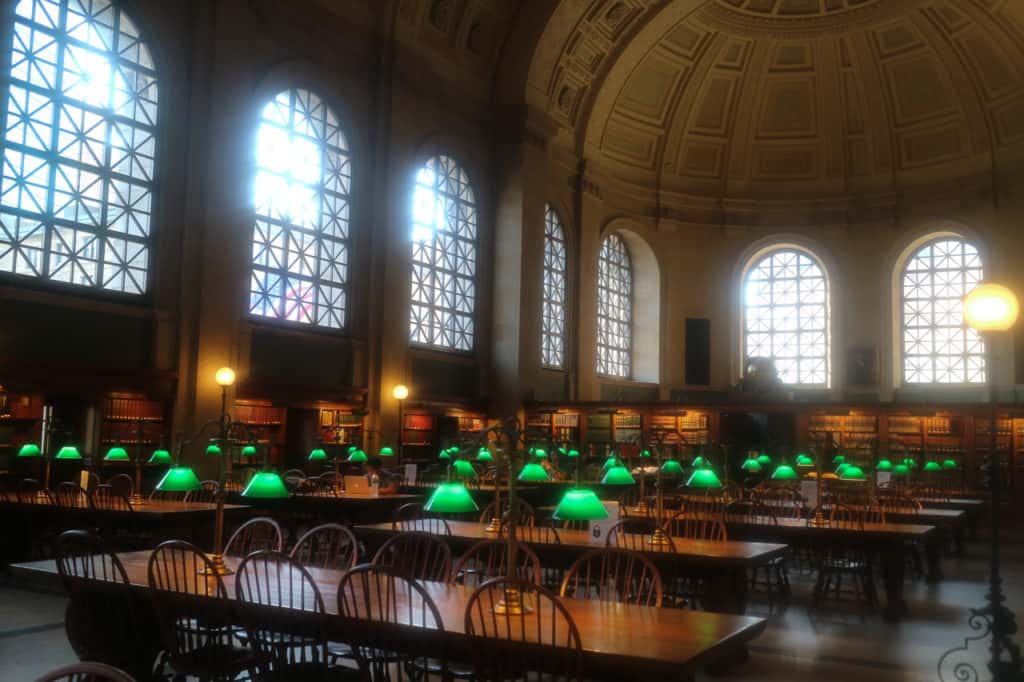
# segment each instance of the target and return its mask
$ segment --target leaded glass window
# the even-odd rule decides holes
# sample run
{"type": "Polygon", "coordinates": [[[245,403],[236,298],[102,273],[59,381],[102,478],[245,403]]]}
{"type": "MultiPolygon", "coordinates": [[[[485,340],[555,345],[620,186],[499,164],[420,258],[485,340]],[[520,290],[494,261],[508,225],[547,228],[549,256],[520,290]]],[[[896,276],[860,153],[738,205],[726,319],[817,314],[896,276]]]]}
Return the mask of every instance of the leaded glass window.
{"type": "Polygon", "coordinates": [[[0,181],[0,272],[110,291],[142,295],[147,289],[149,265],[157,116],[157,82],[153,61],[130,17],[106,0],[21,0],[16,4],[4,106],[3,169],[0,181]]]}
{"type": "Polygon", "coordinates": [[[411,284],[410,339],[413,343],[445,350],[469,351],[473,349],[474,339],[477,221],[476,201],[468,176],[452,158],[443,155],[430,158],[416,174],[412,206],[412,267],[411,284]]]}
{"type": "Polygon", "coordinates": [[[830,373],[829,351],[830,347],[828,285],[823,269],[815,257],[802,250],[791,248],[780,248],[765,254],[750,266],[745,277],[743,299],[744,337],[744,358],[765,358],[773,360],[781,382],[787,384],[821,386],[829,385],[830,373]]]}
{"type": "Polygon", "coordinates": [[[983,339],[977,332],[963,326],[962,300],[983,278],[982,260],[976,246],[959,238],[942,237],[927,243],[914,252],[905,265],[901,278],[903,373],[904,382],[910,384],[973,384],[986,382],[985,348],[983,339]]]}
{"type": "Polygon", "coordinates": [[[557,212],[548,204],[545,208],[542,320],[542,338],[541,342],[542,364],[551,368],[561,369],[565,368],[567,258],[565,234],[557,212]]]}
{"type": "Polygon", "coordinates": [[[632,326],[632,293],[633,281],[631,259],[625,242],[615,233],[605,239],[600,249],[598,261],[598,308],[597,373],[612,377],[629,378],[631,374],[632,326]]]}
{"type": "Polygon", "coordinates": [[[349,248],[349,205],[351,166],[348,143],[334,114],[317,95],[301,88],[280,92],[263,109],[256,136],[256,173],[254,185],[255,220],[252,251],[252,270],[249,310],[254,315],[337,329],[346,327],[349,248]]]}

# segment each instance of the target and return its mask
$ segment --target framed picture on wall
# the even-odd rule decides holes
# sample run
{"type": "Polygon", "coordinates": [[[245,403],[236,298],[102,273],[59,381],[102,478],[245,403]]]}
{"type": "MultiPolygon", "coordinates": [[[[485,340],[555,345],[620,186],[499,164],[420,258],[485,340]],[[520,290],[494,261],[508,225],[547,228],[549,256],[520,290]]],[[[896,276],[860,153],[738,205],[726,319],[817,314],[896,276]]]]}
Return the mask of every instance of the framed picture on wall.
{"type": "Polygon", "coordinates": [[[873,386],[878,384],[878,357],[877,350],[871,347],[849,348],[847,357],[846,378],[848,385],[863,386],[873,386]]]}

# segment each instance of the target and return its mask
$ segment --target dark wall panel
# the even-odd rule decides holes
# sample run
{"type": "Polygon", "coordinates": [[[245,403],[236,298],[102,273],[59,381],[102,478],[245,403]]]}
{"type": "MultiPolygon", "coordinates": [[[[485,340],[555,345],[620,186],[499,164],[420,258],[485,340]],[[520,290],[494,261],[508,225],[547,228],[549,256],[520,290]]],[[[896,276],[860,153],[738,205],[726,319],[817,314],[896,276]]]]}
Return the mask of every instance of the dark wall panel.
{"type": "Polygon", "coordinates": [[[439,399],[449,399],[459,401],[476,401],[479,396],[479,380],[478,369],[475,364],[469,364],[437,358],[423,357],[412,357],[412,383],[418,396],[439,399]]]}
{"type": "Polygon", "coordinates": [[[256,381],[281,384],[308,386],[341,387],[352,385],[352,347],[347,341],[325,337],[304,336],[258,331],[253,333],[250,360],[250,374],[256,381]]]}
{"type": "Polygon", "coordinates": [[[685,384],[690,385],[697,385],[706,386],[711,384],[711,353],[710,320],[699,318],[687,318],[685,324],[685,384]]]}
{"type": "Polygon", "coordinates": [[[616,401],[627,402],[653,402],[658,400],[659,396],[659,391],[657,386],[631,386],[611,384],[601,384],[601,400],[612,402],[616,401]]]}

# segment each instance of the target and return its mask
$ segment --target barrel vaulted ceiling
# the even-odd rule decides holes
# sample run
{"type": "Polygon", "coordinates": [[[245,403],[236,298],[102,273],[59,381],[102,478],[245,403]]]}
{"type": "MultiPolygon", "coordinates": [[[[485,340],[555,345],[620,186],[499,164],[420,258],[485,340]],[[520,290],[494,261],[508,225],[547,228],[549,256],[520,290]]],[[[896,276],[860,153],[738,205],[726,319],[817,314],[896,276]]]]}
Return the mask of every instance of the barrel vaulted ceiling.
{"type": "Polygon", "coordinates": [[[533,55],[526,95],[529,106],[543,111],[561,127],[560,139],[623,186],[665,197],[792,198],[847,197],[984,176],[1024,154],[1024,0],[563,0],[555,10],[533,55]]]}

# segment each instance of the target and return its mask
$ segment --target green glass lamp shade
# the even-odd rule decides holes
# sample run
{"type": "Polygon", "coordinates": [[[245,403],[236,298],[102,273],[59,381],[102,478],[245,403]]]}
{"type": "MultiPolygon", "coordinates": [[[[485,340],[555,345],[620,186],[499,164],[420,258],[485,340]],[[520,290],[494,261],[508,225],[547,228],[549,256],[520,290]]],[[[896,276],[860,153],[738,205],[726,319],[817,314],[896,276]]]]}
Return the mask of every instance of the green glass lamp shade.
{"type": "Polygon", "coordinates": [[[536,463],[528,463],[522,469],[517,478],[521,481],[537,482],[549,480],[549,477],[544,467],[536,463]]]}
{"type": "Polygon", "coordinates": [[[493,461],[493,456],[488,448],[482,447],[478,450],[477,461],[484,462],[489,462],[493,461]]]}
{"type": "Polygon", "coordinates": [[[379,452],[379,456],[385,457],[389,457],[394,456],[394,452],[392,448],[388,446],[383,446],[379,452]]]}
{"type": "Polygon", "coordinates": [[[855,465],[847,465],[840,477],[843,480],[865,480],[865,475],[862,469],[855,465]]]}
{"type": "Polygon", "coordinates": [[[61,447],[54,459],[69,460],[78,460],[82,459],[81,455],[77,447],[69,445],[61,447]]]}
{"type": "Polygon", "coordinates": [[[368,458],[364,451],[360,449],[357,449],[351,453],[348,458],[348,461],[357,463],[362,462],[366,462],[368,458]]]}
{"type": "Polygon", "coordinates": [[[708,468],[710,465],[706,459],[702,456],[697,456],[692,463],[692,467],[696,469],[708,468]]]}
{"type": "Polygon", "coordinates": [[[909,467],[905,464],[899,464],[895,465],[892,471],[892,475],[897,477],[901,477],[909,475],[910,471],[909,467]]]}
{"type": "Polygon", "coordinates": [[[623,466],[616,466],[609,469],[604,476],[601,483],[608,485],[630,485],[635,484],[635,480],[627,468],[623,466]]]}
{"type": "Polygon", "coordinates": [[[945,459],[942,464],[942,468],[946,470],[954,470],[958,468],[956,461],[951,459],[945,459]]]}
{"type": "Polygon", "coordinates": [[[471,463],[464,460],[457,460],[452,464],[455,475],[462,479],[471,478],[475,478],[477,474],[471,463]]]}
{"type": "Polygon", "coordinates": [[[718,488],[722,485],[717,475],[710,469],[698,469],[693,472],[690,478],[686,483],[687,487],[698,488],[718,488]]]}
{"type": "Polygon", "coordinates": [[[668,460],[663,463],[661,470],[662,474],[672,476],[682,476],[684,472],[680,462],[673,460],[668,460]]]}
{"type": "Polygon", "coordinates": [[[569,489],[565,494],[553,513],[552,519],[562,521],[587,521],[604,519],[608,517],[607,509],[603,506],[595,493],[591,490],[575,489],[569,489]]]}
{"type": "Polygon", "coordinates": [[[148,462],[152,464],[169,464],[172,460],[169,451],[162,449],[154,450],[148,462]]]}
{"type": "Polygon", "coordinates": [[[772,475],[772,480],[791,481],[798,480],[799,476],[791,465],[783,464],[776,468],[772,475]]]}
{"type": "Polygon", "coordinates": [[[199,479],[191,468],[180,466],[170,468],[158,483],[155,489],[166,492],[187,492],[201,489],[202,485],[199,479]]]}
{"type": "Polygon", "coordinates": [[[838,465],[835,470],[835,473],[841,477],[846,468],[850,466],[848,463],[843,462],[838,465]]]}
{"type": "Polygon", "coordinates": [[[845,463],[845,456],[841,455],[837,455],[832,459],[832,464],[835,466],[845,463]]]}
{"type": "Polygon", "coordinates": [[[272,471],[263,471],[255,474],[250,480],[248,484],[242,493],[242,496],[248,498],[271,499],[281,499],[289,497],[289,493],[280,475],[272,471]]]}
{"type": "Polygon", "coordinates": [[[349,446],[347,450],[347,454],[350,456],[358,449],[356,446],[352,445],[353,446],[349,446]]]}
{"type": "Polygon", "coordinates": [[[905,458],[902,463],[910,469],[914,469],[918,467],[917,461],[912,458],[905,458]]]}
{"type": "Polygon", "coordinates": [[[536,458],[541,459],[547,458],[548,456],[547,451],[542,448],[536,448],[533,453],[536,458]]]}
{"type": "Polygon", "coordinates": [[[757,459],[751,458],[747,458],[741,466],[742,470],[748,473],[758,473],[762,470],[762,466],[761,462],[757,459]]]}
{"type": "Polygon", "coordinates": [[[651,453],[649,449],[645,449],[641,451],[641,456],[647,458],[651,457],[651,453]]]}
{"type": "Polygon", "coordinates": [[[936,472],[941,470],[939,463],[935,461],[929,461],[924,464],[923,471],[926,472],[936,472]]]}
{"type": "Polygon", "coordinates": [[[572,458],[576,458],[580,456],[579,450],[575,449],[570,449],[567,454],[568,457],[572,458]]]}
{"type": "Polygon", "coordinates": [[[812,458],[805,454],[802,453],[797,455],[796,460],[796,464],[799,466],[813,466],[814,462],[812,458]]]}
{"type": "Polygon", "coordinates": [[[877,462],[876,469],[878,471],[893,471],[893,466],[890,460],[886,459],[882,459],[877,462]]]}
{"type": "Polygon", "coordinates": [[[243,447],[241,452],[241,456],[246,457],[255,457],[257,453],[257,448],[253,445],[247,445],[243,447]]]}
{"type": "Polygon", "coordinates": [[[221,456],[222,452],[221,448],[215,444],[210,444],[206,450],[206,455],[217,456],[221,456]]]}
{"type": "Polygon", "coordinates": [[[478,507],[463,484],[447,482],[438,486],[424,506],[424,510],[429,512],[458,513],[477,511],[478,507]]]}
{"type": "Polygon", "coordinates": [[[761,454],[756,460],[763,466],[770,466],[772,462],[771,457],[766,454],[761,454]]]}
{"type": "Polygon", "coordinates": [[[41,450],[39,446],[33,443],[27,443],[22,445],[18,452],[17,457],[37,457],[41,456],[41,450]]]}
{"type": "Polygon", "coordinates": [[[441,460],[449,460],[451,457],[447,449],[443,449],[439,452],[438,459],[441,460]]]}
{"type": "Polygon", "coordinates": [[[128,461],[129,457],[127,451],[122,447],[116,446],[110,448],[104,456],[104,461],[128,461]]]}
{"type": "Polygon", "coordinates": [[[316,448],[311,450],[308,456],[308,461],[321,461],[327,459],[327,455],[325,451],[321,448],[316,448]]]}
{"type": "Polygon", "coordinates": [[[457,454],[460,450],[459,446],[455,445],[452,446],[448,448],[448,452],[451,454],[457,454]]]}
{"type": "Polygon", "coordinates": [[[613,456],[607,458],[602,467],[602,471],[606,471],[618,465],[618,460],[613,456]]]}

